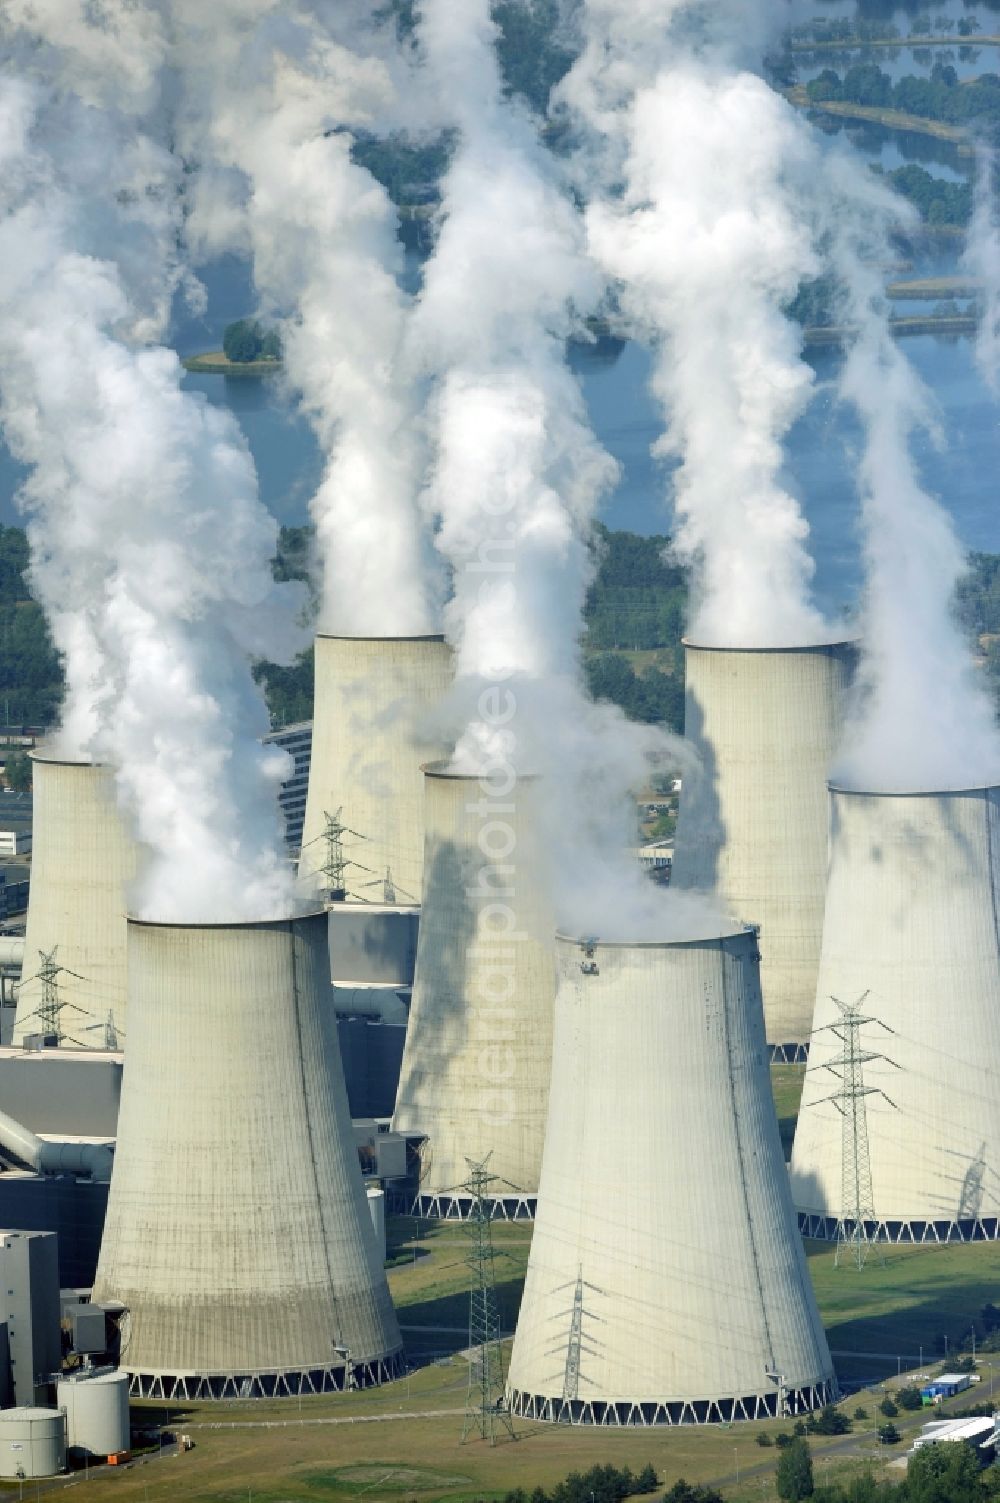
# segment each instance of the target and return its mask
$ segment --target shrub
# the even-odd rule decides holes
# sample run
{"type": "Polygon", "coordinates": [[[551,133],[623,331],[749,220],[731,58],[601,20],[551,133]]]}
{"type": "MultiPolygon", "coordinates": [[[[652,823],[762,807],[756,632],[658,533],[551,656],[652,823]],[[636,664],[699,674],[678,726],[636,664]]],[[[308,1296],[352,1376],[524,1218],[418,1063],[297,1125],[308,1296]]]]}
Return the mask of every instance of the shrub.
{"type": "Polygon", "coordinates": [[[891,1419],[896,1417],[900,1411],[891,1398],[887,1396],[879,1405],[879,1411],[886,1417],[891,1419]]]}

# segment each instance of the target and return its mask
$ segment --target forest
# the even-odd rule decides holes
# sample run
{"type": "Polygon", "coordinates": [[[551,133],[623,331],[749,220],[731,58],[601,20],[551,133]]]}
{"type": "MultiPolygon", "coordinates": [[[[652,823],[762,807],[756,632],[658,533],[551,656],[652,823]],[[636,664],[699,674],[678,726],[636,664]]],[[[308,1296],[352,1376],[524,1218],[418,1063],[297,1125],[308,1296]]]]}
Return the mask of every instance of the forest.
{"type": "Polygon", "coordinates": [[[1000,127],[1000,76],[988,71],[963,85],[953,65],[938,61],[934,65],[928,78],[908,74],[896,82],[874,62],[858,62],[849,67],[842,76],[829,67],[806,85],[806,93],[813,102],[842,101],[872,108],[891,109],[928,119],[959,125],[977,125],[990,132],[1000,127]]]}

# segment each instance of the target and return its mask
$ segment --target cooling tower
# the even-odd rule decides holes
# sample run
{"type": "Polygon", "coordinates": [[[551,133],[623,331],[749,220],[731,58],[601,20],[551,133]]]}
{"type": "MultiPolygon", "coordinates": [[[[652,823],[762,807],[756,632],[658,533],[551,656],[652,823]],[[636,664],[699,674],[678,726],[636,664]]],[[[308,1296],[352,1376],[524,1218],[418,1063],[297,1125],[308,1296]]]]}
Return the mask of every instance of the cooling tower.
{"type": "Polygon", "coordinates": [[[536,1221],[508,1377],[508,1406],[524,1418],[576,1424],[645,1426],[720,1422],[806,1412],[836,1397],[835,1380],[796,1225],[770,1089],[755,935],[736,929],[683,943],[619,944],[559,939],[552,1086],[536,1221]]]}
{"type": "Polygon", "coordinates": [[[33,753],[33,855],[22,980],[18,995],[14,1042],[34,1033],[96,1049],[120,1047],[126,1030],[126,926],[127,888],[137,872],[137,849],[116,805],[112,771],[83,760],[67,760],[42,750],[33,753]],[[45,987],[38,974],[54,950],[56,1017],[44,1005],[45,987]]]}
{"type": "Polygon", "coordinates": [[[700,774],[685,775],[671,885],[713,891],[741,922],[759,927],[766,1034],[776,1058],[803,1058],[810,1031],[822,930],[827,844],[826,780],[839,737],[844,696],[851,679],[855,653],[851,643],[768,649],[715,648],[686,643],[685,736],[703,763],[700,774]]]}
{"type": "Polygon", "coordinates": [[[489,1160],[496,1214],[519,1220],[533,1215],[539,1175],[551,1060],[551,1037],[554,991],[553,922],[543,881],[531,805],[533,780],[523,780],[505,799],[486,799],[479,778],[457,775],[440,764],[426,769],[426,828],[424,896],[410,1014],[393,1126],[398,1133],[423,1136],[421,1180],[415,1215],[462,1218],[469,1210],[470,1198],[462,1189],[469,1179],[469,1161],[489,1160]]]}
{"type": "Polygon", "coordinates": [[[255,1397],[315,1392],[390,1379],[400,1369],[400,1340],[368,1208],[348,1110],[329,989],[326,914],[294,920],[192,927],[128,921],[130,1034],[114,1170],[93,1299],[121,1308],[121,1362],[136,1396],[181,1399],[255,1397]]]}
{"type": "Polygon", "coordinates": [[[315,700],[311,765],[299,870],[301,891],[326,896],[332,891],[360,901],[411,904],[420,902],[423,860],[423,793],[421,763],[444,754],[444,747],[427,743],[423,722],[429,710],[441,700],[451,683],[451,653],[441,636],[377,639],[320,635],[315,640],[315,700]]]}
{"type": "Polygon", "coordinates": [[[831,789],[831,855],[815,1023],[792,1159],[792,1187],[803,1230],[810,1236],[830,1238],[853,1233],[859,1201],[852,1165],[858,1163],[862,1220],[867,1237],[906,1242],[995,1239],[1000,1225],[1000,916],[1000,788],[890,794],[831,789]],[[859,1018],[852,1026],[834,998],[859,1018]],[[866,1162],[870,1166],[871,1192],[865,1191],[866,1162]]]}

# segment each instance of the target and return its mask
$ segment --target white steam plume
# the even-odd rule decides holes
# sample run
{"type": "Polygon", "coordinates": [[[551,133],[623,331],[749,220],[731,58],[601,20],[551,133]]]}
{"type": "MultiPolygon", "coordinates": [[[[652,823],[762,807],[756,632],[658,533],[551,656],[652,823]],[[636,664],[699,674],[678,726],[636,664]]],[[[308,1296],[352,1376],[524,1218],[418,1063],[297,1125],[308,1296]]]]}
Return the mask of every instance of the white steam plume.
{"type": "Polygon", "coordinates": [[[324,477],[311,505],[322,572],[320,627],[330,631],[373,636],[411,635],[435,630],[436,592],[417,504],[423,465],[416,392],[400,366],[409,301],[396,280],[403,269],[397,211],[376,179],[351,160],[356,131],[373,128],[397,107],[397,91],[371,26],[370,9],[355,3],[330,7],[234,0],[208,8],[199,0],[172,0],[187,103],[181,146],[200,171],[194,175],[191,233],[207,247],[248,251],[265,318],[280,322],[287,379],[315,433],[325,460],[324,477]]]}
{"type": "Polygon", "coordinates": [[[586,163],[592,193],[595,161],[604,177],[604,191],[593,193],[587,215],[591,249],[618,287],[625,320],[655,349],[653,388],[668,422],[656,452],[681,460],[674,484],[677,556],[694,567],[691,636],[701,643],[752,647],[828,640],[831,632],[809,599],[813,564],[807,549],[808,526],[783,477],[783,439],[810,399],[814,374],[802,356],[802,330],[783,312],[803,281],[821,270],[814,239],[797,191],[815,161],[809,140],[793,112],[757,75],[739,68],[740,57],[754,57],[783,9],[774,5],[652,3],[648,0],[586,0],[581,10],[587,46],[561,91],[574,117],[592,136],[586,163]]]}
{"type": "Polygon", "coordinates": [[[888,263],[890,231],[902,220],[914,228],[910,211],[849,159],[836,152],[827,173],[833,265],[845,289],[843,318],[858,331],[850,343],[841,379],[841,394],[856,408],[866,436],[859,467],[866,576],[859,699],[835,773],[853,786],[897,791],[942,789],[1000,782],[1000,744],[993,709],[954,614],[954,589],[969,565],[947,510],[924,488],[912,450],[913,435],[921,428],[936,435],[937,423],[930,395],[893,337],[879,267],[888,263]]]}
{"type": "Polygon", "coordinates": [[[579,641],[590,566],[587,537],[598,504],[616,471],[589,431],[580,391],[566,365],[565,340],[601,295],[602,285],[585,253],[582,224],[555,176],[555,164],[539,143],[536,121],[502,94],[488,0],[421,0],[417,32],[431,91],[449,106],[458,140],[445,182],[438,239],[413,325],[413,356],[434,380],[430,409],[434,462],[426,503],[438,522],[436,542],[453,572],[454,590],[445,625],[455,648],[462,725],[455,763],[493,786],[520,771],[541,773],[537,804],[553,857],[553,885],[559,921],[572,931],[657,936],[688,920],[679,905],[666,913],[663,897],[642,876],[629,849],[635,842],[635,809],[629,793],[673,752],[662,732],[629,725],[617,711],[588,703],[581,687],[579,641]],[[502,728],[483,709],[495,702],[503,705],[502,728]]]}
{"type": "MultiPolygon", "coordinates": [[[[156,323],[137,287],[168,285],[172,275],[162,250],[176,235],[153,236],[143,218],[141,177],[133,183],[140,207],[133,221],[120,193],[122,149],[131,171],[128,133],[102,132],[92,110],[73,93],[75,54],[59,54],[50,83],[0,76],[0,417],[12,451],[31,471],[22,501],[31,521],[34,574],[67,662],[74,699],[62,743],[70,755],[90,754],[115,766],[120,798],[150,856],[135,896],[137,910],[149,918],[188,921],[274,916],[290,907],[291,880],[279,852],[276,785],[286,758],[266,753],[254,738],[267,727],[264,706],[250,676],[247,652],[264,651],[273,617],[288,621],[294,604],[278,611],[269,566],[277,529],[258,503],[252,461],[233,419],[180,390],[182,371],[174,353],[137,343],[156,323]],[[134,275],[145,254],[151,263],[143,277],[134,275]],[[60,616],[59,599],[69,602],[68,623],[60,616]]],[[[100,12],[102,24],[135,12],[124,5],[100,12]]]]}
{"type": "Polygon", "coordinates": [[[963,267],[979,282],[978,295],[980,318],[976,339],[976,356],[981,372],[995,395],[1000,393],[1000,217],[997,210],[996,193],[996,161],[993,149],[980,145],[978,152],[974,207],[962,261],[963,267]]]}

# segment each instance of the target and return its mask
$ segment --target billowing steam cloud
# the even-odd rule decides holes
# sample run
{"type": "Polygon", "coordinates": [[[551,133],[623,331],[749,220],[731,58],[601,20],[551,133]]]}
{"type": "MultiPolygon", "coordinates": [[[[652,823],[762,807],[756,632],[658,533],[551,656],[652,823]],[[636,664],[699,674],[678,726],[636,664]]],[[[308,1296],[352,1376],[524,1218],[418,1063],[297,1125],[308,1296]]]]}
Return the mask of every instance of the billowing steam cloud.
{"type": "Polygon", "coordinates": [[[408,301],[398,283],[403,264],[395,208],[374,178],[351,159],[356,132],[376,126],[395,109],[400,95],[372,30],[371,8],[354,3],[312,7],[241,0],[206,7],[201,0],[173,0],[177,40],[182,53],[186,106],[181,138],[185,155],[197,165],[188,233],[207,250],[237,249],[249,252],[265,318],[280,322],[287,377],[315,431],[325,459],[325,474],[311,506],[322,570],[320,626],[334,632],[375,636],[412,635],[435,629],[435,591],[417,506],[423,463],[416,390],[400,367],[408,301]]]}
{"type": "MultiPolygon", "coordinates": [[[[9,445],[31,472],[22,499],[31,531],[34,579],[66,662],[70,693],[61,744],[70,755],[90,754],[115,766],[121,800],[150,854],[135,906],[151,919],[192,920],[271,916],[289,908],[290,883],[279,849],[275,788],[286,758],[265,753],[254,738],[267,727],[264,706],[250,676],[247,652],[263,649],[271,621],[290,621],[295,602],[278,609],[269,567],[277,530],[258,503],[252,461],[233,420],[180,390],[182,370],[174,353],[143,343],[160,332],[176,281],[177,200],[172,163],[135,125],[136,116],[153,119],[161,37],[148,12],[129,6],[97,8],[80,4],[61,8],[62,33],[51,46],[30,31],[30,82],[0,70],[0,414],[9,445]],[[140,81],[133,107],[127,84],[132,76],[140,81]]],[[[4,31],[7,64],[23,64],[21,31],[4,31]]],[[[25,26],[34,20],[34,7],[24,6],[25,26]]]]}
{"type": "Polygon", "coordinates": [[[953,613],[955,587],[968,565],[948,512],[923,486],[912,450],[912,436],[921,428],[935,433],[936,421],[929,395],[891,333],[879,269],[889,258],[889,233],[908,210],[839,154],[829,163],[832,262],[845,290],[843,316],[858,332],[850,345],[841,380],[841,395],[855,406],[866,434],[859,467],[865,564],[864,647],[857,708],[836,773],[853,785],[885,790],[938,789],[994,783],[1000,778],[1000,744],[992,708],[953,613]]]}
{"type": "Polygon", "coordinates": [[[976,341],[976,351],[979,367],[994,393],[1000,393],[1000,221],[997,210],[997,171],[994,151],[984,146],[979,149],[974,209],[962,265],[979,283],[980,320],[976,341]]]}
{"type": "Polygon", "coordinates": [[[459,741],[455,762],[465,771],[479,771],[489,787],[503,786],[511,770],[540,772],[539,811],[555,859],[553,875],[558,918],[573,931],[657,935],[686,927],[687,914],[680,901],[665,914],[662,895],[649,888],[627,850],[634,841],[634,807],[628,795],[669,752],[667,738],[650,728],[630,727],[616,711],[588,703],[580,685],[581,612],[591,570],[586,535],[599,502],[616,471],[589,431],[579,389],[566,366],[565,341],[603,290],[585,251],[582,223],[555,177],[554,162],[540,145],[536,124],[518,104],[502,97],[488,0],[423,0],[418,7],[418,39],[431,92],[449,104],[458,141],[444,184],[439,236],[413,325],[414,360],[434,379],[430,410],[434,462],[425,504],[439,522],[436,540],[453,573],[454,589],[445,624],[456,649],[459,702],[469,709],[481,689],[503,685],[503,730],[472,714],[459,741]]]}
{"type": "Polygon", "coordinates": [[[587,214],[593,247],[622,286],[623,307],[661,349],[654,383],[670,420],[663,450],[680,455],[678,548],[696,563],[698,590],[692,636],[712,644],[763,645],[812,641],[826,633],[808,602],[809,563],[799,508],[781,485],[781,441],[811,392],[798,341],[782,311],[801,279],[831,267],[844,289],[841,319],[857,330],[845,363],[840,393],[858,410],[866,436],[858,473],[867,573],[861,694],[839,775],[876,788],[943,787],[994,780],[1000,772],[992,715],[950,611],[954,587],[966,564],[947,512],[923,489],[911,449],[912,431],[931,422],[928,395],[891,336],[878,268],[890,259],[889,234],[909,211],[871,178],[864,165],[838,148],[825,149],[800,116],[739,63],[752,60],[782,7],[732,5],[723,0],[633,6],[630,0],[584,0],[587,47],[563,92],[575,114],[603,136],[604,192],[587,214]]]}
{"type": "Polygon", "coordinates": [[[653,387],[668,421],[658,452],[681,461],[674,483],[677,555],[694,566],[691,637],[708,645],[767,646],[821,641],[831,634],[810,602],[811,561],[801,507],[783,482],[783,440],[811,397],[813,374],[802,357],[802,330],[783,312],[802,282],[820,270],[810,223],[796,190],[813,164],[812,146],[795,115],[761,79],[732,62],[741,49],[751,54],[767,32],[769,5],[633,4],[631,0],[587,0],[582,10],[587,46],[562,91],[575,116],[589,130],[588,178],[596,155],[604,170],[606,192],[593,196],[587,215],[591,249],[618,286],[624,318],[656,351],[653,387]]]}

